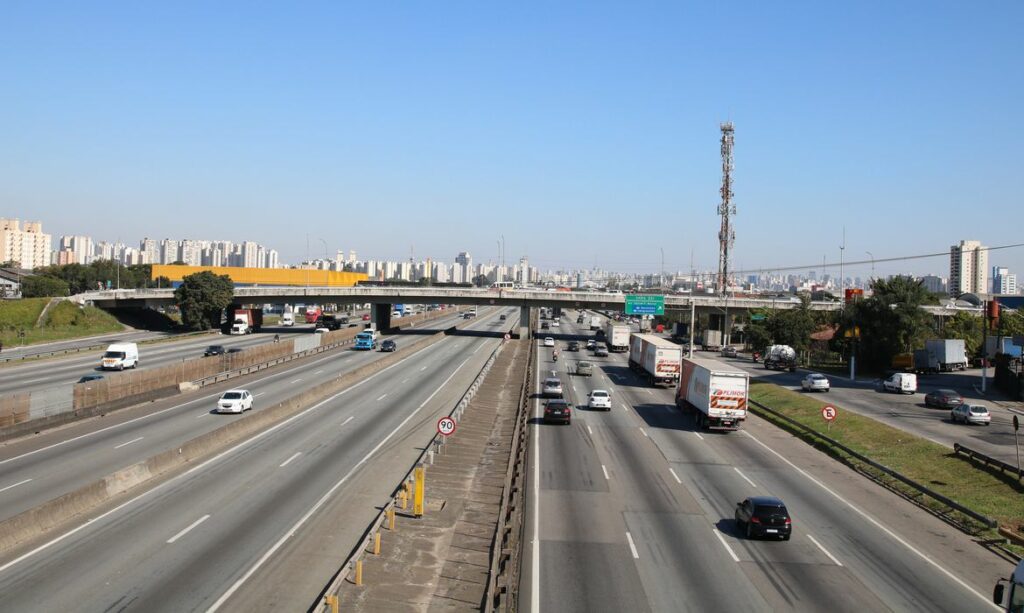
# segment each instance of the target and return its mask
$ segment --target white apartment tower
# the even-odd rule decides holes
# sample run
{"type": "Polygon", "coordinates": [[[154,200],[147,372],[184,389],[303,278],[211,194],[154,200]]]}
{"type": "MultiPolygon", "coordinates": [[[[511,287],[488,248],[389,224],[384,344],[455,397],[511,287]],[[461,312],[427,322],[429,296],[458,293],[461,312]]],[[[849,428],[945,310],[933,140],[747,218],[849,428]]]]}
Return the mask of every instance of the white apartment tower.
{"type": "Polygon", "coordinates": [[[18,219],[0,218],[0,263],[11,261],[18,262],[23,269],[32,269],[49,265],[52,239],[51,235],[42,233],[42,222],[25,222],[23,230],[18,219]]]}
{"type": "Polygon", "coordinates": [[[989,290],[987,256],[987,247],[982,246],[979,241],[969,240],[962,240],[959,245],[952,246],[950,253],[950,273],[948,285],[948,290],[951,296],[956,297],[966,293],[985,293],[989,290]]]}
{"type": "Polygon", "coordinates": [[[1017,285],[1016,275],[1010,273],[1008,267],[993,267],[992,272],[993,279],[992,282],[992,293],[1003,295],[1016,295],[1018,290],[1017,285]]]}

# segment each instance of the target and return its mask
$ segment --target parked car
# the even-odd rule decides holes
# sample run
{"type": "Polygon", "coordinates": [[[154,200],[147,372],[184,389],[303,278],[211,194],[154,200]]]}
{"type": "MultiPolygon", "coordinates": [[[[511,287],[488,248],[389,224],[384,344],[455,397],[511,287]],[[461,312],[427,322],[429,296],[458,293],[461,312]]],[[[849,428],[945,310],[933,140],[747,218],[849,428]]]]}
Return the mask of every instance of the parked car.
{"type": "Polygon", "coordinates": [[[602,344],[597,344],[594,350],[594,355],[597,357],[608,357],[609,353],[606,345],[602,344]]]}
{"type": "Polygon", "coordinates": [[[898,393],[907,393],[912,394],[917,391],[917,379],[916,374],[912,373],[898,372],[891,375],[882,382],[883,390],[898,393]]]}
{"type": "Polygon", "coordinates": [[[578,341],[570,341],[567,345],[567,349],[568,351],[577,352],[579,351],[580,346],[578,341]]]}
{"type": "Polygon", "coordinates": [[[792,532],[792,521],[785,504],[778,498],[766,496],[755,496],[738,503],[734,514],[737,527],[745,531],[746,538],[765,537],[780,538],[784,540],[789,540],[792,532]]]}
{"type": "Polygon", "coordinates": [[[222,345],[212,345],[208,346],[204,352],[204,356],[210,356],[221,355],[226,353],[226,348],[222,345]]]}
{"type": "Polygon", "coordinates": [[[560,399],[554,399],[548,401],[544,407],[544,423],[559,422],[569,425],[571,422],[571,406],[567,401],[560,399]]]}
{"type": "Polygon", "coordinates": [[[738,357],[738,353],[736,348],[732,346],[724,346],[721,351],[721,357],[727,357],[734,358],[738,357]]]}
{"type": "Polygon", "coordinates": [[[544,340],[544,346],[547,347],[555,347],[555,342],[553,338],[554,337],[545,337],[544,340]]]}
{"type": "Polygon", "coordinates": [[[218,413],[234,413],[239,414],[253,408],[253,397],[248,390],[240,389],[226,391],[222,394],[217,403],[215,410],[218,413]]]}
{"type": "Polygon", "coordinates": [[[381,352],[393,352],[397,350],[397,346],[394,340],[388,339],[382,342],[380,349],[381,352]]]}
{"type": "Polygon", "coordinates": [[[830,381],[823,374],[813,373],[806,376],[801,382],[801,386],[804,391],[818,391],[829,392],[830,388],[830,381]]]}
{"type": "Polygon", "coordinates": [[[949,389],[939,389],[929,392],[925,397],[925,406],[949,409],[954,408],[964,403],[964,398],[956,391],[949,389]]]}
{"type": "Polygon", "coordinates": [[[81,377],[76,383],[84,383],[101,380],[105,378],[104,375],[98,374],[89,374],[81,377]]]}
{"type": "Polygon", "coordinates": [[[597,409],[609,411],[611,410],[611,396],[609,391],[597,389],[599,390],[594,390],[588,394],[588,408],[597,410],[597,409]]]}
{"type": "Polygon", "coordinates": [[[951,411],[951,419],[954,423],[975,424],[989,426],[991,421],[991,416],[987,408],[981,405],[974,405],[963,403],[958,406],[951,411]]]}
{"type": "Polygon", "coordinates": [[[593,363],[586,361],[581,361],[577,363],[576,371],[576,375],[581,376],[592,376],[593,372],[593,363]]]}
{"type": "Polygon", "coordinates": [[[543,381],[542,388],[542,395],[546,397],[563,398],[563,389],[561,380],[557,377],[548,377],[543,381]]]}

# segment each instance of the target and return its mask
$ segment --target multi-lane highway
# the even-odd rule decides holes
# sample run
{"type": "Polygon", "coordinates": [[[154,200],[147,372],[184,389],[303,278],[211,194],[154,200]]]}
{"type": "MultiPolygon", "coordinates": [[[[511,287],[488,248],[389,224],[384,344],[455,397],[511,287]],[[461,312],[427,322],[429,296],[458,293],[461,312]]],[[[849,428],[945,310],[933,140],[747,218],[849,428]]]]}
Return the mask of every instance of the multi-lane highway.
{"type": "MultiPolygon", "coordinates": [[[[536,383],[554,369],[563,380],[568,398],[577,406],[571,426],[541,424],[542,402],[537,399],[532,430],[523,573],[519,593],[520,607],[532,611],[905,610],[975,611],[990,608],[988,597],[995,580],[1013,568],[979,546],[968,537],[757,418],[750,418],[740,433],[710,434],[695,430],[692,417],[675,409],[672,390],[650,388],[628,370],[625,353],[598,359],[588,352],[570,353],[561,341],[561,358],[553,363],[550,349],[541,349],[536,383]],[[751,495],[777,495],[787,504],[795,525],[790,542],[745,540],[732,519],[736,503],[751,495]],[[580,407],[594,388],[612,392],[613,411],[596,413],[580,407]],[[593,378],[571,375],[579,358],[596,364],[593,378]]],[[[571,312],[556,333],[591,335],[575,328],[571,312]]]]}
{"type": "MultiPolygon", "coordinates": [[[[352,387],[174,477],[146,493],[100,510],[87,522],[0,559],[0,592],[8,610],[211,610],[227,604],[229,609],[304,610],[360,537],[364,528],[430,437],[438,416],[449,410],[501,340],[497,337],[449,336],[352,387]]],[[[127,453],[111,461],[108,456],[135,449],[136,458],[154,454],[170,443],[237,417],[209,416],[205,400],[181,405],[137,424],[152,423],[154,432],[143,436],[134,423],[81,440],[105,440],[85,451],[71,442],[14,461],[47,466],[49,471],[75,463],[100,461],[123,466],[134,461],[127,453]],[[114,449],[138,436],[162,437],[158,445],[148,438],[114,449]],[[63,461],[45,456],[51,453],[65,454],[63,461]]],[[[295,394],[307,383],[319,382],[378,354],[340,351],[306,365],[303,372],[245,384],[264,393],[256,399],[267,404],[277,394],[295,394]]],[[[508,326],[492,311],[471,324],[474,329],[498,333],[508,326]]],[[[51,494],[71,485],[47,481],[51,494]]],[[[399,336],[398,343],[412,343],[416,336],[399,336]]],[[[505,308],[510,320],[517,314],[505,308]]]]}

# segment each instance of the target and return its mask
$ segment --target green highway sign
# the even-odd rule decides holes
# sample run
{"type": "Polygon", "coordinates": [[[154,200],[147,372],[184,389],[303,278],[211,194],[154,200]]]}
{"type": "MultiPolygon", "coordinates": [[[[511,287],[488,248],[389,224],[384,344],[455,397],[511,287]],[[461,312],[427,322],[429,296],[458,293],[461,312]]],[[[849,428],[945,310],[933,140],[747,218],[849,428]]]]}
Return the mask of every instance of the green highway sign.
{"type": "Polygon", "coordinates": [[[641,295],[627,294],[625,297],[625,313],[628,315],[664,315],[664,305],[665,299],[663,295],[641,295]]]}
{"type": "Polygon", "coordinates": [[[761,313],[755,313],[751,315],[751,321],[761,321],[766,319],[766,318],[765,314],[761,313]]]}

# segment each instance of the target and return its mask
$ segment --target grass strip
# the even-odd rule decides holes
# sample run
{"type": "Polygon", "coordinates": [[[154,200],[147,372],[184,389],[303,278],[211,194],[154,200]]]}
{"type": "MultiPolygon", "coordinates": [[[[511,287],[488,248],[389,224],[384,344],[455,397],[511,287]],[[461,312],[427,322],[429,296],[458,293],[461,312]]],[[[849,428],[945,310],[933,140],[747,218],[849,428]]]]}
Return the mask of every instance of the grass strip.
{"type": "MultiPolygon", "coordinates": [[[[1017,483],[1016,478],[976,464],[946,447],[838,406],[839,414],[829,430],[820,412],[827,403],[817,396],[795,392],[767,382],[751,381],[749,397],[817,432],[823,434],[978,513],[994,518],[1002,525],[1017,527],[1024,524],[1024,486],[1017,483]]],[[[941,515],[953,515],[953,519],[973,533],[998,538],[996,531],[983,529],[974,521],[957,513],[950,514],[944,506],[914,489],[857,460],[842,450],[815,436],[805,433],[770,414],[752,406],[752,412],[799,437],[815,447],[911,498],[941,515]]]]}
{"type": "Polygon", "coordinates": [[[49,300],[48,298],[0,301],[0,340],[4,347],[16,347],[41,343],[71,339],[124,330],[124,327],[113,316],[99,308],[89,306],[82,307],[70,302],[61,302],[50,309],[40,327],[36,327],[36,321],[49,300]]]}

